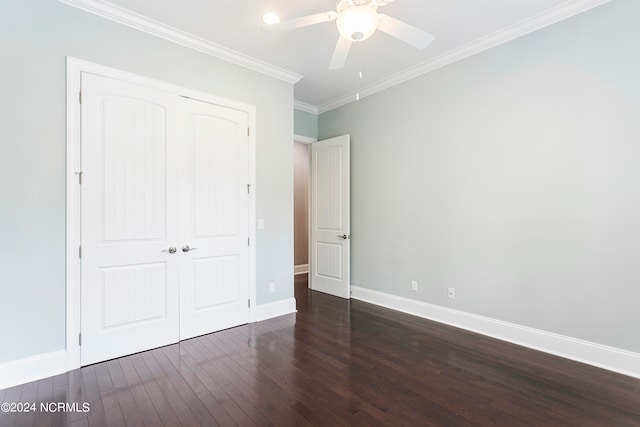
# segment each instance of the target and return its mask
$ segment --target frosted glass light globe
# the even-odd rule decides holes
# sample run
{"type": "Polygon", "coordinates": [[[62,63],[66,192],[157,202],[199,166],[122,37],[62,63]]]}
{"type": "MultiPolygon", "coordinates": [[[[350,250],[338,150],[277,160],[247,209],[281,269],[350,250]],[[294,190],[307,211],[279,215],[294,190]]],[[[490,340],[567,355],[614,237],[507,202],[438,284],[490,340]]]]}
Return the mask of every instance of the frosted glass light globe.
{"type": "Polygon", "coordinates": [[[378,13],[370,7],[364,6],[353,6],[344,10],[338,15],[336,24],[339,32],[343,38],[352,41],[363,41],[370,37],[376,30],[379,19],[378,13]]]}

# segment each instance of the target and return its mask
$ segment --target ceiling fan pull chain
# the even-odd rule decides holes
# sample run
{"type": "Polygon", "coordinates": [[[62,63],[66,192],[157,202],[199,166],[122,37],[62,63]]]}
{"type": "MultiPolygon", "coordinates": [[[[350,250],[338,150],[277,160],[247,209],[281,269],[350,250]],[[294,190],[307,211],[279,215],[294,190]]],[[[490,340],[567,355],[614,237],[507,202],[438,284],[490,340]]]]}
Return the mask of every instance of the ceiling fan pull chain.
{"type": "Polygon", "coordinates": [[[356,100],[359,101],[360,99],[360,95],[359,91],[360,81],[363,77],[362,66],[362,60],[361,43],[356,41],[357,45],[357,54],[358,70],[356,81],[356,100]]]}

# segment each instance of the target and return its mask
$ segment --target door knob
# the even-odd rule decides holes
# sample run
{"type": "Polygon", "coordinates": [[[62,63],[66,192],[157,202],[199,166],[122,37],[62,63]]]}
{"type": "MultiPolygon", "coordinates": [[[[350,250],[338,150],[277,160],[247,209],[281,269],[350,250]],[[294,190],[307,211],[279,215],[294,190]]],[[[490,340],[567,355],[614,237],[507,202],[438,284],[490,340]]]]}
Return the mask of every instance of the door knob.
{"type": "Polygon", "coordinates": [[[190,246],[186,245],[182,247],[182,251],[186,253],[187,252],[192,251],[197,249],[199,248],[191,248],[190,246]]]}
{"type": "Polygon", "coordinates": [[[177,249],[175,247],[171,247],[168,249],[162,250],[162,252],[168,252],[168,253],[172,254],[176,253],[177,249]]]}
{"type": "Polygon", "coordinates": [[[345,240],[349,237],[345,234],[338,236],[340,238],[345,240]]]}

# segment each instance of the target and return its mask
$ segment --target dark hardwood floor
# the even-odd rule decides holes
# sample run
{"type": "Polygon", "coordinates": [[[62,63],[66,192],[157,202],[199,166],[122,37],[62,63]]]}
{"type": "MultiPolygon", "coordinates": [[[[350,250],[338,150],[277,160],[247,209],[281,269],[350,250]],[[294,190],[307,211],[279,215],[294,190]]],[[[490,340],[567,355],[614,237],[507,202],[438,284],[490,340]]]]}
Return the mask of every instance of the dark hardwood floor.
{"type": "Polygon", "coordinates": [[[638,380],[358,301],[350,302],[306,289],[306,276],[296,276],[297,313],[188,340],[181,343],[86,367],[58,376],[0,391],[0,402],[78,403],[77,412],[0,413],[0,426],[244,426],[263,425],[286,426],[418,425],[449,426],[469,425],[498,426],[640,426],[640,380],[638,380]],[[89,412],[82,412],[84,402],[89,403],[89,412]]]}

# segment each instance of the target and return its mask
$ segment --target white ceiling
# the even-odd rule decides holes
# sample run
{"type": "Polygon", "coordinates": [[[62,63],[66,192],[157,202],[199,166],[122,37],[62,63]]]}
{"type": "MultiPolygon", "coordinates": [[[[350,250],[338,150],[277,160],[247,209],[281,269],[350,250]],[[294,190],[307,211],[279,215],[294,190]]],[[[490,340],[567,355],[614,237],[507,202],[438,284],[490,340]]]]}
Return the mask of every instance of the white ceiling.
{"type": "MultiPolygon", "coordinates": [[[[327,70],[338,36],[334,21],[283,33],[266,32],[262,28],[261,18],[266,11],[276,11],[283,20],[336,9],[333,0],[111,0],[112,4],[198,37],[303,76],[295,87],[295,98],[299,105],[322,111],[352,100],[355,89],[357,69],[357,53],[354,45],[343,70],[327,70]]],[[[379,11],[434,34],[435,41],[423,50],[416,49],[378,31],[372,37],[361,44],[364,95],[378,89],[469,55],[603,3],[609,0],[396,0],[379,11]]]]}

